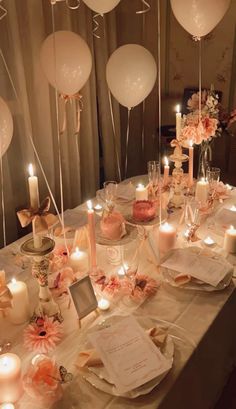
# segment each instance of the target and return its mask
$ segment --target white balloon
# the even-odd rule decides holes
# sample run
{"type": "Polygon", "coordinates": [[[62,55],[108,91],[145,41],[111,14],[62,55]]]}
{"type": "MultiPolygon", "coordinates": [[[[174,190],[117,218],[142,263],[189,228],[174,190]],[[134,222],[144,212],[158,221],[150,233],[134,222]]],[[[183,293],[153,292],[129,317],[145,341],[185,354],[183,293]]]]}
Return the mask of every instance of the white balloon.
{"type": "Polygon", "coordinates": [[[13,121],[11,113],[7,105],[4,100],[0,97],[0,157],[2,157],[6,152],[11,142],[13,133],[13,121]]]}
{"type": "Polygon", "coordinates": [[[157,69],[155,60],[151,53],[145,48],[136,44],[128,44],[118,48],[109,58],[106,69],[106,78],[110,91],[120,104],[126,107],[130,108],[135,106],[142,102],[149,94],[152,90],[156,80],[157,73],[157,69]]]}
{"type": "Polygon", "coordinates": [[[115,8],[120,1],[121,0],[83,0],[86,5],[92,10],[102,15],[110,11],[115,8]]]}
{"type": "Polygon", "coordinates": [[[61,92],[67,95],[72,95],[79,91],[84,85],[88,79],[91,72],[92,64],[92,58],[90,50],[87,44],[80,36],[73,32],[69,31],[58,31],[46,38],[41,46],[40,55],[41,64],[44,72],[50,84],[61,92]]]}
{"type": "Polygon", "coordinates": [[[225,14],[229,7],[231,0],[171,0],[171,4],[172,10],[176,18],[181,25],[187,31],[194,36],[198,37],[202,37],[211,32],[214,28],[221,20],[225,14]]]}

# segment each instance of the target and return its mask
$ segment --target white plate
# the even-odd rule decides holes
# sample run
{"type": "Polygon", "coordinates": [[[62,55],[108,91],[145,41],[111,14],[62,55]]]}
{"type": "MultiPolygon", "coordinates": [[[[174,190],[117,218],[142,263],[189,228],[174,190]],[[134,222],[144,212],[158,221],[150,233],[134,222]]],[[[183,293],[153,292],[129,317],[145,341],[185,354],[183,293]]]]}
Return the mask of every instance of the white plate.
{"type": "MultiPolygon", "coordinates": [[[[128,398],[135,398],[141,395],[144,395],[150,392],[154,388],[162,381],[169,371],[168,371],[137,388],[126,393],[120,394],[117,390],[114,384],[112,384],[107,372],[104,367],[91,367],[89,368],[84,368],[81,373],[85,380],[86,380],[96,388],[114,396],[120,396],[128,398]]],[[[168,334],[166,344],[163,351],[163,355],[170,361],[171,365],[173,364],[174,350],[174,344],[172,338],[168,334]]],[[[125,317],[121,316],[112,316],[103,321],[99,324],[91,329],[90,331],[94,331],[96,329],[103,328],[111,325],[118,322],[116,321],[125,317]]],[[[157,321],[152,318],[146,317],[135,317],[139,323],[145,330],[157,325],[157,321]]],[[[80,350],[81,349],[87,349],[92,347],[88,342],[81,346],[80,350]]]]}
{"type": "MultiPolygon", "coordinates": [[[[181,285],[177,285],[174,280],[174,279],[178,274],[179,276],[179,272],[169,269],[165,267],[161,266],[161,272],[163,276],[165,282],[169,284],[174,287],[182,289],[190,290],[194,290],[210,292],[219,291],[223,290],[227,287],[228,287],[232,279],[233,273],[233,271],[229,271],[225,276],[223,280],[215,287],[200,280],[193,278],[188,283],[181,285]]],[[[173,250],[170,251],[170,252],[166,254],[162,261],[162,262],[169,257],[169,256],[173,250]]],[[[199,252],[199,247],[191,247],[192,252],[194,252],[196,248],[199,252]]],[[[228,265],[228,262],[222,257],[225,261],[228,265]]],[[[220,255],[217,256],[221,257],[220,255]]]]}
{"type": "Polygon", "coordinates": [[[100,222],[98,222],[95,227],[96,238],[96,242],[101,245],[110,246],[119,246],[124,245],[136,239],[138,235],[138,231],[136,227],[126,224],[125,229],[126,227],[126,233],[121,239],[117,240],[110,240],[104,237],[103,237],[102,233],[100,229],[100,222]]]}

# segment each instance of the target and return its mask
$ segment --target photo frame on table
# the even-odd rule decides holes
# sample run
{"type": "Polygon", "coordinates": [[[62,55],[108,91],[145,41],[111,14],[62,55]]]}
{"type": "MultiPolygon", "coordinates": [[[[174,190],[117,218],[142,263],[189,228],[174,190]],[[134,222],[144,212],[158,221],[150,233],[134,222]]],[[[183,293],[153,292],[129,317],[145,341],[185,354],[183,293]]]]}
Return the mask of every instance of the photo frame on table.
{"type": "Polygon", "coordinates": [[[79,324],[81,319],[85,317],[89,314],[97,309],[98,304],[96,296],[89,276],[86,276],[72,284],[69,288],[70,294],[74,304],[76,310],[78,315],[79,322],[79,324]]]}

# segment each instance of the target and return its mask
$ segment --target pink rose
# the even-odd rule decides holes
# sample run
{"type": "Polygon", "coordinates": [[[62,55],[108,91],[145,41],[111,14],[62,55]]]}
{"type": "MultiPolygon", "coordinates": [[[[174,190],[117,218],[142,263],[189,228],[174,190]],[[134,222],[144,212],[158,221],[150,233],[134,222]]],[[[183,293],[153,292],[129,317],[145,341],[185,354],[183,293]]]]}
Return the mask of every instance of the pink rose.
{"type": "Polygon", "coordinates": [[[60,375],[58,367],[54,360],[44,355],[38,355],[34,360],[34,361],[29,367],[27,373],[23,377],[23,385],[26,392],[30,397],[36,399],[41,402],[45,404],[52,404],[57,401],[61,399],[62,395],[62,388],[60,382],[60,375]]]}

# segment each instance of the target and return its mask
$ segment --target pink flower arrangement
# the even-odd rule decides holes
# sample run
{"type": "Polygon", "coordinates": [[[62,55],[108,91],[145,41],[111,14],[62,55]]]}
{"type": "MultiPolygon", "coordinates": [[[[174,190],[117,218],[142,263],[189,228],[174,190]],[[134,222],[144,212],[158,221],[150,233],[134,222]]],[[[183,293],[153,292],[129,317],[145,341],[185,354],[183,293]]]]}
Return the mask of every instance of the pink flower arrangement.
{"type": "Polygon", "coordinates": [[[56,297],[60,297],[63,295],[68,295],[68,288],[71,284],[77,280],[76,276],[72,268],[70,267],[64,267],[57,275],[55,279],[52,287],[50,288],[53,292],[56,297]]]}
{"type": "Polygon", "coordinates": [[[112,296],[113,297],[119,294],[121,287],[121,280],[117,277],[112,275],[105,284],[104,286],[104,290],[108,296],[112,296]]]}
{"type": "Polygon", "coordinates": [[[59,369],[57,365],[54,360],[44,355],[40,355],[35,357],[32,364],[29,367],[26,373],[23,377],[23,385],[26,392],[31,398],[36,399],[40,402],[48,405],[52,405],[55,402],[61,399],[62,395],[62,387],[60,381],[60,374],[59,369]]]}
{"type": "Polygon", "coordinates": [[[58,344],[62,337],[62,327],[60,323],[49,318],[46,317],[42,318],[37,318],[36,322],[29,324],[27,328],[24,331],[24,346],[31,351],[34,351],[40,353],[47,353],[55,348],[56,344],[58,344]]]}

